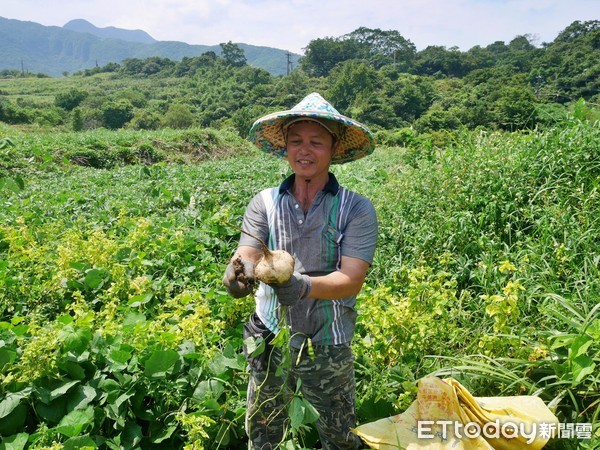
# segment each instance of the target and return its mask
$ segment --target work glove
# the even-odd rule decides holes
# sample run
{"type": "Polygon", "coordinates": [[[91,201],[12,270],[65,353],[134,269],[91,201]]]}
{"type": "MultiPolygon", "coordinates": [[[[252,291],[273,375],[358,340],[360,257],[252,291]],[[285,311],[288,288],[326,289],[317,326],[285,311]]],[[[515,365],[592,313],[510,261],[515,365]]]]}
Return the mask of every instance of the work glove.
{"type": "Polygon", "coordinates": [[[302,274],[298,272],[294,272],[290,279],[286,282],[281,284],[275,284],[271,285],[277,296],[279,303],[286,306],[294,306],[299,300],[307,297],[311,289],[311,280],[309,276],[302,274]]]}
{"type": "Polygon", "coordinates": [[[245,297],[253,292],[255,281],[254,268],[254,264],[247,260],[242,260],[240,256],[229,263],[224,273],[223,282],[228,292],[232,297],[237,298],[245,297]]]}

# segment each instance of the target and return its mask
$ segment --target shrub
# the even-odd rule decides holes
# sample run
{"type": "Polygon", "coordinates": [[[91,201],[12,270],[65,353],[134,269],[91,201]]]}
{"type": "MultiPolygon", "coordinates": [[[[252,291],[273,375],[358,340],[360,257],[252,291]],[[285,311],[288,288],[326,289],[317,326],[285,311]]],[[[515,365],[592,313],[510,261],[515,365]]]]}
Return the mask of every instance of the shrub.
{"type": "Polygon", "coordinates": [[[85,124],[82,112],[80,108],[74,108],[71,114],[72,122],[72,127],[73,131],[82,131],[84,128],[85,124]]]}
{"type": "Polygon", "coordinates": [[[413,128],[407,127],[393,130],[380,130],[375,135],[375,139],[378,145],[394,146],[409,147],[415,144],[418,140],[417,134],[413,128]]]}
{"type": "Polygon", "coordinates": [[[54,101],[55,105],[68,111],[71,111],[82,103],[83,100],[87,97],[88,93],[77,89],[70,89],[69,91],[57,94],[54,101]]]}
{"type": "Polygon", "coordinates": [[[133,106],[128,100],[119,100],[115,101],[111,101],[104,105],[102,109],[102,115],[104,124],[107,128],[114,129],[121,128],[134,117],[133,106]]]}
{"type": "Polygon", "coordinates": [[[144,110],[138,110],[134,115],[133,119],[129,123],[128,127],[133,129],[140,130],[154,130],[160,128],[161,124],[161,117],[156,113],[152,111],[144,110]]]}
{"type": "Polygon", "coordinates": [[[182,129],[191,127],[195,121],[195,117],[188,107],[182,104],[174,104],[170,105],[161,122],[161,126],[177,129],[182,129]]]}

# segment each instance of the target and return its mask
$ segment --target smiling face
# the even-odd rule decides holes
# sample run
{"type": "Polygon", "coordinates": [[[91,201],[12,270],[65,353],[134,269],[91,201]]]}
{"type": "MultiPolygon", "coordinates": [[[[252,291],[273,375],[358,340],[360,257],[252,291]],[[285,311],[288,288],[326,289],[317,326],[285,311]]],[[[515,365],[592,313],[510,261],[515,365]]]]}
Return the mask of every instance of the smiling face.
{"type": "Polygon", "coordinates": [[[333,136],[324,127],[313,121],[302,121],[296,123],[289,127],[287,135],[287,155],[288,161],[297,178],[319,182],[320,181],[326,182],[328,179],[328,171],[334,151],[335,144],[333,136]]]}

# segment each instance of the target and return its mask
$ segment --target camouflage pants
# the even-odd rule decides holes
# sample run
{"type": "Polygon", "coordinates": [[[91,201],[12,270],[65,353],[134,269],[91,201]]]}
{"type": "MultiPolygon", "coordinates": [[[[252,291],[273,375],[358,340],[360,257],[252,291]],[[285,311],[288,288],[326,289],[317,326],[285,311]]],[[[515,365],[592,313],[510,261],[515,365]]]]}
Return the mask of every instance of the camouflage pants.
{"type": "Polygon", "coordinates": [[[301,380],[301,390],[303,395],[321,415],[316,424],[323,450],[354,450],[363,448],[361,440],[349,430],[355,426],[355,397],[354,358],[349,344],[336,346],[314,346],[314,357],[303,351],[298,360],[298,349],[291,349],[291,369],[278,377],[275,372],[281,361],[281,352],[277,349],[273,349],[266,367],[258,367],[250,363],[250,376],[247,397],[246,429],[249,439],[249,450],[274,450],[284,438],[287,424],[286,405],[292,397],[297,380],[301,380]]]}

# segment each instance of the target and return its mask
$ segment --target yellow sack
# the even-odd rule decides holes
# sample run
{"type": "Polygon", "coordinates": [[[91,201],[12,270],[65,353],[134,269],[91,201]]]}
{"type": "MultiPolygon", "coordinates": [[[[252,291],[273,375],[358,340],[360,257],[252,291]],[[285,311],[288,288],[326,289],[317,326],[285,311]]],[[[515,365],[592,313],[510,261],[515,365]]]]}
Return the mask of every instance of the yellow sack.
{"type": "Polygon", "coordinates": [[[416,449],[437,450],[487,450],[491,449],[504,450],[539,450],[544,446],[558,427],[558,420],[538,396],[489,397],[474,397],[458,382],[451,378],[442,380],[435,377],[426,377],[419,381],[417,398],[404,413],[391,417],[358,426],[352,431],[359,436],[372,448],[380,450],[416,449]]]}

